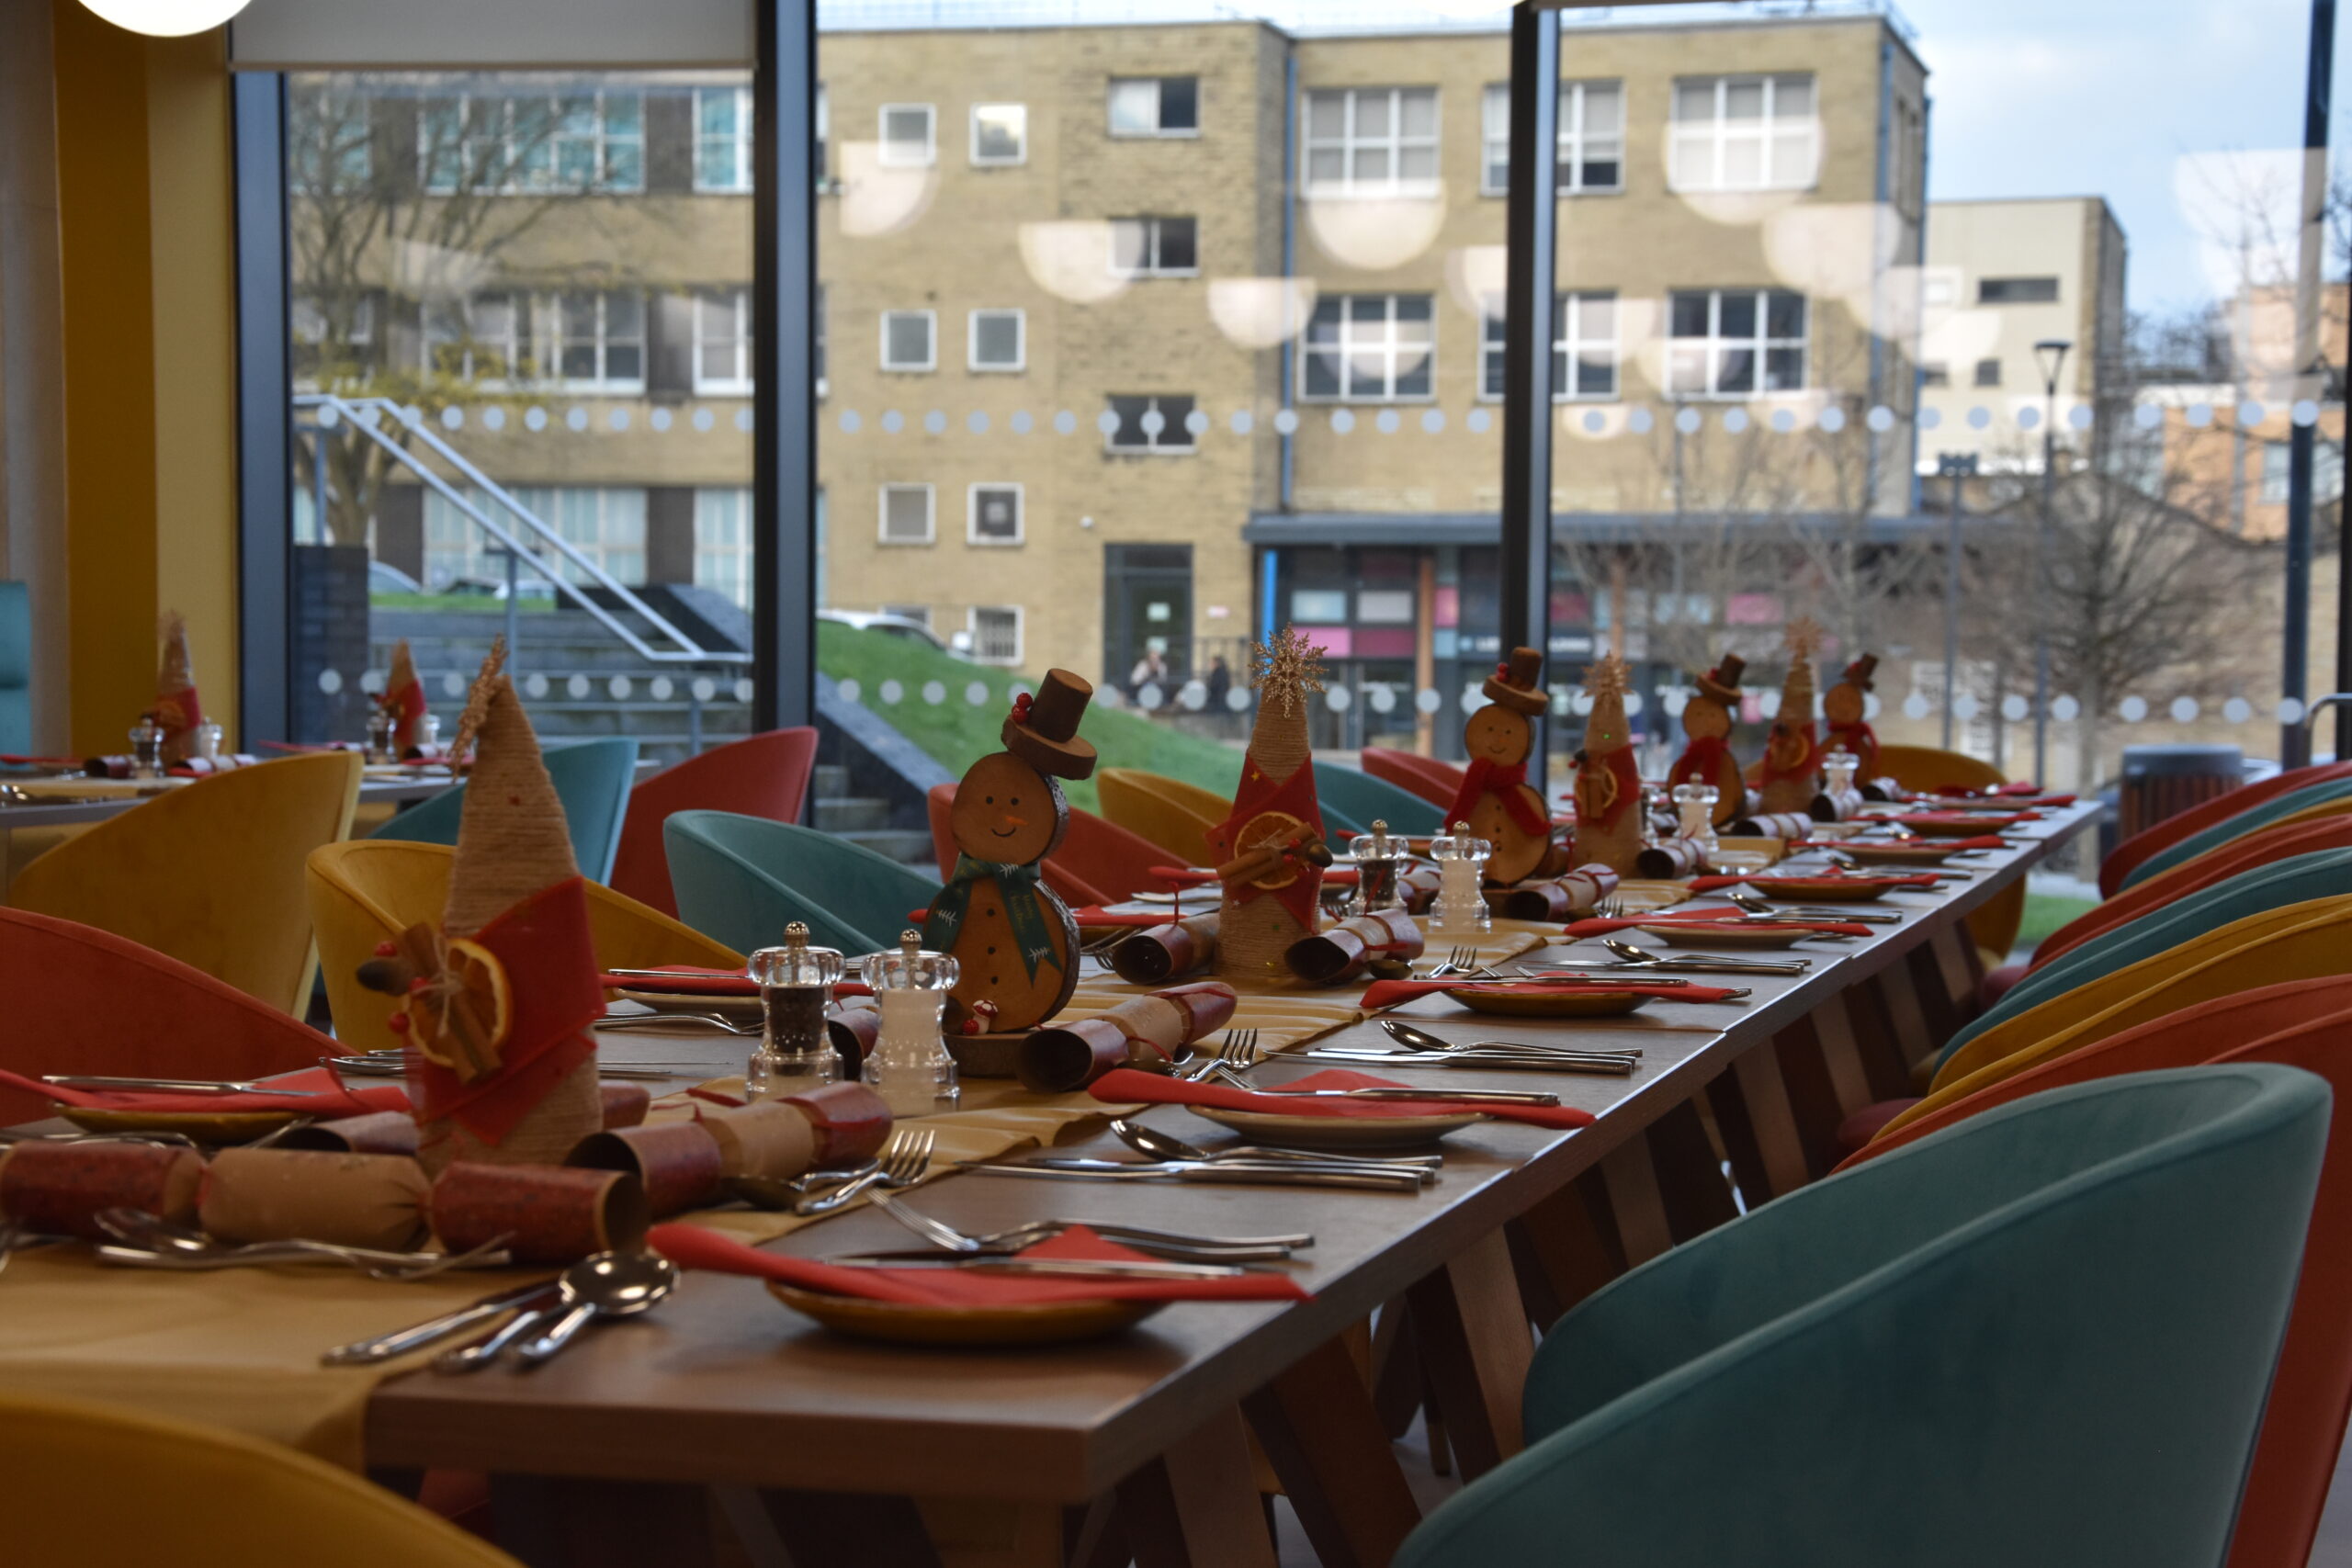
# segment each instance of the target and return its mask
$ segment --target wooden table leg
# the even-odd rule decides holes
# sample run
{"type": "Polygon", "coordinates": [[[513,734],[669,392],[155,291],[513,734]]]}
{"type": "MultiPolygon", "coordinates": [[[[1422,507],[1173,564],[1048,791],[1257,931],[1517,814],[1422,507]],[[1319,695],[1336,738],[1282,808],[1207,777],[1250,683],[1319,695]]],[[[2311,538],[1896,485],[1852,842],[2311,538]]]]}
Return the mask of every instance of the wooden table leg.
{"type": "Polygon", "coordinates": [[[1599,1168],[1605,1182],[1621,1244],[1630,1269],[1668,1250],[1674,1244],[1674,1236],[1646,1139],[1638,1136],[1626,1142],[1602,1158],[1599,1168]]]}
{"type": "Polygon", "coordinates": [[[1731,1070],[1715,1082],[1733,1087],[1743,1114],[1755,1175],[1741,1171],[1742,1188],[1750,1210],[1811,1181],[1812,1172],[1778,1052],[1770,1045],[1749,1050],[1735,1059],[1731,1070]]]}
{"type": "Polygon", "coordinates": [[[1905,1084],[1912,1066],[1939,1045],[1922,1002],[1911,960],[1924,953],[1921,947],[1905,955],[1905,960],[1881,972],[1872,981],[1889,1024],[1888,1040],[1895,1048],[1905,1084]]]}
{"type": "Polygon", "coordinates": [[[913,1501],[904,1496],[834,1493],[764,1488],[760,1495],[796,1568],[942,1568],[941,1561],[913,1501]]]}
{"type": "Polygon", "coordinates": [[[1712,1228],[1737,1217],[1737,1209],[1714,1145],[1704,1127],[1697,1100],[1686,1100],[1660,1116],[1645,1133],[1672,1235],[1678,1243],[1688,1241],[1712,1228]]]}
{"type": "MultiPolygon", "coordinates": [[[[687,1568],[707,1568],[715,1562],[706,1489],[692,1484],[503,1474],[491,1476],[491,1509],[499,1546],[533,1568],[620,1568],[654,1562],[687,1568]]],[[[797,1559],[814,1568],[815,1560],[797,1559]]]]}
{"type": "Polygon", "coordinates": [[[1465,1480],[1476,1478],[1521,1448],[1521,1396],[1533,1351],[1533,1340],[1505,1236],[1497,1229],[1412,1287],[1409,1296],[1424,1373],[1445,1416],[1449,1438],[1465,1480]]]}
{"type": "Polygon", "coordinates": [[[1137,1568],[1274,1568],[1274,1550],[1248,1456],[1246,1429],[1238,1409],[1227,1409],[1118,1484],[1120,1516],[1137,1568]]]}
{"type": "Polygon", "coordinates": [[[1982,1011],[1982,961],[1964,924],[1956,922],[1940,926],[1932,933],[1928,945],[1936,956],[1944,991],[1950,1000],[1958,1026],[1972,1021],[1982,1011]]]}
{"type": "Polygon", "coordinates": [[[1842,1002],[1850,1025],[1850,1041],[1866,1079],[1862,1104],[1910,1093],[1908,1058],[1898,1042],[1899,1023],[1890,1002],[1890,989],[1885,973],[1846,989],[1837,999],[1842,1002]]]}
{"type": "Polygon", "coordinates": [[[1371,1384],[1371,1398],[1383,1430],[1392,1441],[1402,1438],[1409,1427],[1424,1396],[1417,1347],[1411,1332],[1409,1308],[1401,1295],[1384,1305],[1379,1314],[1374,1337],[1371,1384]]]}
{"type": "Polygon", "coordinates": [[[1836,1107],[1840,1121],[1876,1100],[1858,1035],[1867,1027],[1849,1008],[1849,991],[1827,996],[1808,1016],[1836,1098],[1836,1107]]]}
{"type": "Polygon", "coordinates": [[[1324,1568],[1383,1568],[1421,1517],[1353,1359],[1342,1339],[1325,1344],[1243,1401],[1243,1408],[1324,1568]]]}
{"type": "Polygon", "coordinates": [[[1521,1279],[1522,1294],[1531,1321],[1546,1330],[1558,1317],[1625,1270],[1625,1261],[1616,1247],[1613,1224],[1604,1224],[1607,1215],[1596,1212],[1596,1197],[1604,1209],[1607,1194],[1597,1179],[1577,1179],[1540,1201],[1505,1227],[1521,1279]]]}

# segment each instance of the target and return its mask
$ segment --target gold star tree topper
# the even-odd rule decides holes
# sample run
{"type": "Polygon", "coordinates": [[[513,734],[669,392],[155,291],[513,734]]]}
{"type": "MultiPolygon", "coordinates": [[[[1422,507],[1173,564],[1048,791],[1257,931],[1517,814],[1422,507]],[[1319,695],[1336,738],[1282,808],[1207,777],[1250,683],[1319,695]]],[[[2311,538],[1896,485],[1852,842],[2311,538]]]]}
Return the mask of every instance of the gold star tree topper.
{"type": "Polygon", "coordinates": [[[469,761],[478,732],[487,715],[489,705],[507,656],[504,637],[496,637],[469,688],[468,703],[459,719],[456,735],[449,755],[454,766],[462,766],[469,761]]]}
{"type": "Polygon", "coordinates": [[[1800,616],[1787,625],[1784,634],[1785,647],[1793,659],[1809,659],[1819,649],[1823,637],[1822,627],[1811,616],[1800,616]]]}
{"type": "Polygon", "coordinates": [[[1252,643],[1250,654],[1250,685],[1261,694],[1261,701],[1280,700],[1284,716],[1292,715],[1306,692],[1323,693],[1321,649],[1311,645],[1291,626],[1284,626],[1270,645],[1252,643]]]}

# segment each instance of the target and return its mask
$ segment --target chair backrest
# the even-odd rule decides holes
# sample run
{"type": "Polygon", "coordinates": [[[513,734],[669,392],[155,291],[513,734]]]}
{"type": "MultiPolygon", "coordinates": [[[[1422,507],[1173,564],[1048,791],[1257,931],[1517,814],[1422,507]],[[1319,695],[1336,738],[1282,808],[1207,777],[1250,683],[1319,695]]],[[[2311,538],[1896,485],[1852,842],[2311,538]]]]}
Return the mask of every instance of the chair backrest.
{"type": "MultiPolygon", "coordinates": [[[[338,1036],[352,1049],[379,1049],[403,1043],[383,1023],[393,1009],[387,998],[358,986],[356,972],[380,942],[416,923],[438,924],[443,915],[454,851],[446,845],[368,839],[322,847],[308,857],[305,882],[316,930],[322,977],[338,1036]]],[[[679,964],[733,968],[741,965],[743,956],[662,913],[597,884],[586,883],[592,942],[604,967],[651,967],[679,964]]]]}
{"type": "Polygon", "coordinates": [[[819,732],[812,727],[797,727],[762,733],[718,746],[678,762],[639,784],[630,791],[609,879],[610,886],[650,908],[675,916],[662,832],[662,823],[677,809],[712,809],[787,822],[799,820],[815,761],[819,732]]]}
{"type": "MultiPolygon", "coordinates": [[[[635,739],[610,737],[582,741],[548,743],[543,750],[544,761],[564,811],[576,864],[590,882],[609,883],[633,780],[639,747],[635,739]]],[[[368,837],[454,845],[457,841],[467,783],[462,782],[393,816],[368,837]]]]}
{"type": "Polygon", "coordinates": [[[2352,811],[2323,818],[2274,824],[2248,834],[2115,894],[2044,939],[2037,947],[2030,968],[2039,969],[2094,937],[2157,908],[2251,870],[2297,855],[2352,847],[2352,811]]]}
{"type": "Polygon", "coordinates": [[[2352,760],[2286,771],[2257,783],[2241,786],[2159,821],[2119,844],[2103,861],[2098,881],[2102,894],[2111,896],[2122,886],[2123,878],[2152,855],[2197,832],[2271,798],[2332,778],[2352,776],[2352,760]]]}
{"type": "Polygon", "coordinates": [[[1393,784],[1443,811],[1450,807],[1458,793],[1464,778],[1464,769],[1439,760],[1392,749],[1366,747],[1359,753],[1364,773],[1393,784]]]}
{"type": "MultiPolygon", "coordinates": [[[[1041,864],[1041,880],[1067,904],[1076,908],[1114,901],[1114,897],[1071,870],[1065,852],[1080,829],[1080,818],[1087,815],[1069,807],[1070,824],[1060,847],[1041,864]]],[[[952,877],[959,852],[954,840],[950,819],[957,786],[954,783],[933,785],[926,793],[926,807],[936,858],[943,880],[952,877]]]]}
{"type": "Polygon", "coordinates": [[[1152,867],[1168,863],[1168,856],[1155,843],[1095,814],[1073,807],[1068,833],[1048,861],[1048,870],[1059,868],[1097,890],[1101,897],[1115,900],[1128,897],[1138,892],[1158,889],[1162,886],[1152,874],[1152,867]]]}
{"type": "Polygon", "coordinates": [[[1668,1252],[1588,1298],[1544,1337],[1526,1383],[1527,1449],[1433,1513],[1394,1560],[1399,1568],[1467,1568],[1562,1560],[1671,1565],[2119,1563],[2143,1568],[2211,1568],[2223,1554],[2287,1319],[2329,1127],[2327,1086],[2296,1068],[2238,1064],[2079,1085],[1988,1113],[1868,1167],[1815,1183],[1668,1252]]]}
{"type": "Polygon", "coordinates": [[[0,1471],[20,1506],[10,1510],[11,1557],[26,1565],[74,1563],[79,1568],[138,1568],[155,1560],[157,1542],[171,1541],[171,1559],[190,1568],[231,1568],[331,1560],[343,1568],[519,1568],[514,1558],[357,1474],[265,1439],[115,1406],[13,1393],[0,1394],[0,1471]]]}
{"type": "Polygon", "coordinates": [[[1097,796],[1103,815],[1114,824],[1159,846],[1181,866],[1206,863],[1211,854],[1204,834],[1231,813],[1231,804],[1188,784],[1174,792],[1161,786],[1179,783],[1136,770],[1105,767],[1096,773],[1097,796]]]}
{"type": "Polygon", "coordinates": [[[1348,815],[1365,831],[1374,819],[1385,820],[1392,832],[1414,835],[1442,833],[1443,809],[1385,780],[1331,762],[1317,761],[1313,764],[1318,801],[1328,816],[1334,808],[1348,815]]]}
{"type": "Polygon", "coordinates": [[[22,581],[0,581],[0,753],[23,754],[32,750],[31,705],[31,623],[28,585],[22,581]]]}
{"type": "Polygon", "coordinates": [[[1963,753],[1935,748],[1903,745],[1883,745],[1879,753],[1879,775],[1893,778],[1906,790],[1923,793],[1947,788],[1979,789],[2009,782],[1995,764],[1963,753]]]}
{"type": "Polygon", "coordinates": [[[2123,876],[2120,886],[2127,889],[2211,850],[2268,825],[2298,816],[2314,807],[2352,800],[2352,774],[2324,780],[2274,795],[2185,837],[2148,856],[2123,876]]]}
{"type": "MultiPolygon", "coordinates": [[[[28,1077],[62,1073],[243,1078],[307,1067],[335,1050],[335,1043],[280,1010],[184,963],[99,928],[30,911],[0,908],[0,996],[6,996],[6,1026],[0,1026],[0,1067],[28,1077]]],[[[48,1099],[0,1087],[0,1126],[49,1115],[48,1099]]]]}
{"type": "Polygon", "coordinates": [[[9,904],[106,929],[182,961],[298,1018],[308,1009],[314,961],[311,923],[302,892],[303,861],[312,849],[347,836],[363,771],[356,752],[308,754],[243,768],[181,785],[94,826],[31,862],[9,887],[9,904]]]}
{"type": "Polygon", "coordinates": [[[925,908],[940,890],[941,883],[851,841],[838,840],[810,829],[714,812],[674,813],[665,829],[674,889],[683,919],[707,936],[745,951],[779,942],[786,924],[797,919],[808,923],[813,943],[839,948],[851,956],[894,948],[912,912],[925,908]]]}

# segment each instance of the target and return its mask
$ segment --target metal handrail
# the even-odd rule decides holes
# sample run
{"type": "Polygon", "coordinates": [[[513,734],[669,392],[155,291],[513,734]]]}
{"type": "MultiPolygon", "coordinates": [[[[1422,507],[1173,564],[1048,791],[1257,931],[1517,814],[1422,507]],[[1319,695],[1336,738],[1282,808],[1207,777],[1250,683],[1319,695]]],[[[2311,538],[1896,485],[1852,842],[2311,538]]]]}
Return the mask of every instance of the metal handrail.
{"type": "Polygon", "coordinates": [[[707,650],[629,590],[424,424],[422,415],[393,400],[381,397],[346,398],[330,391],[296,394],[294,405],[328,411],[370,439],[508,549],[514,558],[539,574],[558,592],[586,611],[641,657],[655,662],[751,662],[752,654],[741,650],[707,650]],[[379,427],[385,415],[395,420],[525,525],[526,531],[549,545],[678,647],[678,650],[658,649],[548,563],[460,491],[419,460],[418,457],[379,427]]]}

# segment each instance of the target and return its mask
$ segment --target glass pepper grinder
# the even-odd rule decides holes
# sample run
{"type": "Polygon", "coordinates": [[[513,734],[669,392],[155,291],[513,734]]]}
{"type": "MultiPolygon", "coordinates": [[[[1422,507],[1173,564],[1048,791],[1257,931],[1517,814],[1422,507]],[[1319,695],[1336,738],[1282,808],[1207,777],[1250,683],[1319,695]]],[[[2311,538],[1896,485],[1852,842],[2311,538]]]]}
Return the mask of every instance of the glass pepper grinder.
{"type": "Polygon", "coordinates": [[[863,1080],[878,1093],[896,1117],[920,1116],[956,1110],[961,1100],[957,1069],[943,1041],[942,1021],[945,994],[958,982],[959,966],[952,955],[922,950],[919,931],[903,931],[899,950],[869,955],[863,963],[863,972],[879,1004],[880,1030],[875,1045],[864,1063],[863,1080]]]}
{"type": "Polygon", "coordinates": [[[440,723],[439,716],[428,711],[419,716],[416,724],[415,737],[418,748],[428,757],[438,751],[440,723]]]}
{"type": "Polygon", "coordinates": [[[1404,907],[1400,886],[1400,871],[1408,847],[1404,840],[1389,836],[1385,820],[1374,820],[1369,833],[1352,838],[1349,848],[1358,873],[1357,891],[1350,914],[1360,917],[1404,907]]]}
{"type": "Polygon", "coordinates": [[[1841,748],[1827,753],[1821,761],[1825,780],[1824,792],[1832,796],[1842,795],[1853,790],[1861,761],[1857,755],[1841,748]]]}
{"type": "Polygon", "coordinates": [[[164,729],[152,715],[142,715],[136,725],[129,731],[132,761],[132,773],[135,778],[151,779],[162,777],[164,772],[164,751],[165,736],[164,729]]]}
{"type": "Polygon", "coordinates": [[[1720,800],[1720,792],[1715,785],[1697,783],[1686,783],[1674,787],[1672,796],[1679,818],[1678,836],[1695,842],[1704,857],[1711,859],[1721,847],[1713,821],[1715,809],[1720,800]]]}
{"type": "Polygon", "coordinates": [[[217,761],[221,758],[225,737],[224,728],[216,721],[208,720],[197,725],[191,733],[191,750],[193,757],[207,761],[217,761]]]}
{"type": "Polygon", "coordinates": [[[840,1057],[831,1042],[826,1018],[835,985],[843,977],[844,961],[837,950],[809,945],[808,925],[796,920],[786,927],[784,945],[759,949],[751,955],[748,973],[760,987],[763,1027],[762,1042],[750,1057],[746,1073],[746,1100],[752,1102],[789,1095],[839,1080],[841,1074],[840,1057]]]}
{"type": "Polygon", "coordinates": [[[368,720],[365,761],[373,764],[383,764],[398,761],[394,739],[398,721],[395,712],[381,705],[371,708],[368,720]]]}
{"type": "Polygon", "coordinates": [[[1430,852],[1440,867],[1440,881],[1431,929],[1433,934],[1452,936],[1472,935],[1491,931],[1492,918],[1482,887],[1484,868],[1492,854],[1491,842],[1470,835],[1467,822],[1455,822],[1450,834],[1432,839],[1430,852]]]}

